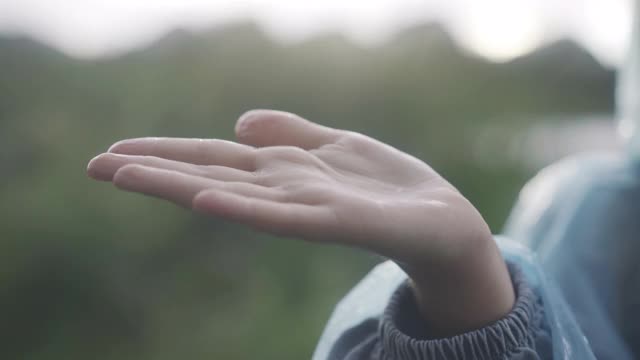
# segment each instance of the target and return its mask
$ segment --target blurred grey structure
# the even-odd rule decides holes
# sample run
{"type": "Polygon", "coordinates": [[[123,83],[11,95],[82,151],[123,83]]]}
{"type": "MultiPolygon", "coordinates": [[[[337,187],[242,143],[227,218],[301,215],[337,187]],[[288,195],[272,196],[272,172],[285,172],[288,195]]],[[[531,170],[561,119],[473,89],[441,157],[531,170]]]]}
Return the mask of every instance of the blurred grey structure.
{"type": "Polygon", "coordinates": [[[629,148],[636,159],[640,157],[640,1],[636,1],[634,25],[628,57],[620,73],[617,92],[618,114],[620,122],[620,132],[629,142],[629,148]]]}
{"type": "Polygon", "coordinates": [[[640,1],[637,0],[632,38],[627,61],[619,73],[617,100],[620,134],[625,138],[627,150],[570,157],[547,168],[526,185],[506,225],[505,234],[535,250],[547,274],[556,281],[579,324],[590,342],[596,357],[608,359],[631,359],[640,355],[640,263],[636,260],[640,254],[640,176],[637,162],[640,158],[640,1]]]}

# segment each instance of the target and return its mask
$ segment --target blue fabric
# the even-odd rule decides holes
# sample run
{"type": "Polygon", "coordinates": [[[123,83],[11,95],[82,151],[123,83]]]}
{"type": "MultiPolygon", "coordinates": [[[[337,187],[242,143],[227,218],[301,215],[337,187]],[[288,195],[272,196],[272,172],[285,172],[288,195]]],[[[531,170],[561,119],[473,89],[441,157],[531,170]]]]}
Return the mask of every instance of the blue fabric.
{"type": "Polygon", "coordinates": [[[640,249],[638,238],[640,231],[640,178],[637,166],[623,153],[581,155],[566,159],[544,170],[524,188],[505,229],[507,235],[535,251],[546,274],[553,279],[591,344],[592,348],[598,359],[632,359],[634,351],[640,354],[640,330],[637,318],[640,308],[638,297],[640,285],[640,268],[637,260],[640,249]]]}

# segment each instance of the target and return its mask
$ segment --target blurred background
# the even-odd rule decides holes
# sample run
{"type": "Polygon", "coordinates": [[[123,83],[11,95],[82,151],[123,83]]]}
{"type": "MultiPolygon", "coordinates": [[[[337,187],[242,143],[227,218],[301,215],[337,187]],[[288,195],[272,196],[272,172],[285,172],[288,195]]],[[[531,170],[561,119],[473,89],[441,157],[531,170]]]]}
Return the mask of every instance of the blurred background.
{"type": "Polygon", "coordinates": [[[499,231],[520,188],[539,168],[577,151],[618,149],[613,119],[615,72],[623,58],[629,36],[630,0],[533,0],[253,1],[0,0],[0,320],[0,359],[308,359],[335,302],[381,258],[350,249],[320,246],[262,235],[231,224],[197,216],[158,200],[115,191],[111,185],[90,181],[85,175],[86,162],[118,139],[143,136],[211,137],[231,139],[235,118],[251,108],[273,108],[291,111],[323,124],[362,132],[422,158],[459,188],[478,207],[495,232],[499,231]]]}

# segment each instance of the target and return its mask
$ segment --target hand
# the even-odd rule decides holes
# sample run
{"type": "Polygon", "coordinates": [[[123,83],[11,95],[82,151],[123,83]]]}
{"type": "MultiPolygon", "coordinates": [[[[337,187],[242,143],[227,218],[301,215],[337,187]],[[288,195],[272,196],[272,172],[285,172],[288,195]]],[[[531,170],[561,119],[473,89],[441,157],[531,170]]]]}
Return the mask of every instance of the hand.
{"type": "Polygon", "coordinates": [[[108,152],[93,159],[88,166],[88,175],[99,180],[112,181],[119,188],[159,197],[203,213],[241,223],[263,231],[317,242],[338,243],[368,249],[397,261],[412,278],[421,310],[431,323],[438,323],[437,318],[452,313],[442,323],[443,331],[450,327],[456,309],[442,309],[460,303],[460,299],[447,301],[446,297],[461,296],[477,308],[486,294],[469,292],[466,282],[475,282],[470,287],[491,291],[489,309],[479,316],[466,316],[452,332],[495,320],[509,311],[513,303],[513,292],[508,275],[485,222],[473,206],[452,186],[425,163],[381,142],[357,133],[325,127],[284,112],[260,110],[250,112],[241,117],[236,126],[237,143],[222,140],[151,138],[124,140],[113,145],[108,152]]]}

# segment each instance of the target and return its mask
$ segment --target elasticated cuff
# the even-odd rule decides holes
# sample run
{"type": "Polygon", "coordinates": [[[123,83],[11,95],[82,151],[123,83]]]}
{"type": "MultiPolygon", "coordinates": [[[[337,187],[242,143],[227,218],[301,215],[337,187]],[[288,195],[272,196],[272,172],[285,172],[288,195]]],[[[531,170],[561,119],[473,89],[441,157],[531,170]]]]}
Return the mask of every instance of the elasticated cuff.
{"type": "Polygon", "coordinates": [[[426,339],[417,334],[424,334],[424,324],[421,319],[409,284],[405,283],[398,288],[392,297],[382,317],[379,330],[383,359],[422,360],[431,360],[506,359],[523,348],[533,348],[535,344],[535,336],[543,330],[543,307],[537,295],[527,282],[519,268],[509,263],[509,269],[516,294],[516,302],[510,313],[502,319],[486,327],[449,338],[435,339],[426,339]]]}

